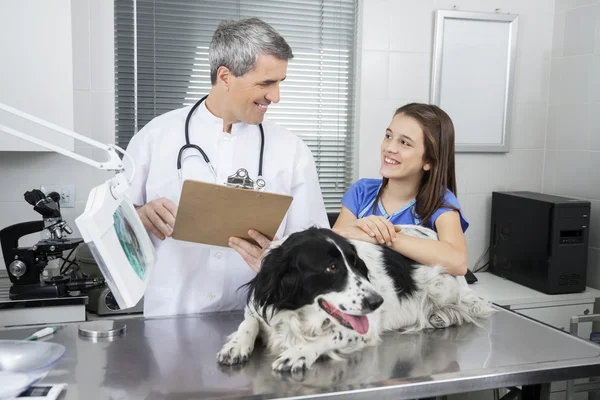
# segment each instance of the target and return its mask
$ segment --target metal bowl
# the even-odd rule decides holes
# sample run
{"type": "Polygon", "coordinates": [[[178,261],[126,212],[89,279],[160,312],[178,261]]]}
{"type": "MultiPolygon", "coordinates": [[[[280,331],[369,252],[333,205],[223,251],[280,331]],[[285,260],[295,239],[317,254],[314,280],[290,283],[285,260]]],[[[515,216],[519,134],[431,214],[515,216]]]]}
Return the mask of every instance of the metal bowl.
{"type": "Polygon", "coordinates": [[[0,400],[9,399],[13,399],[32,385],[45,377],[49,372],[64,355],[66,351],[65,347],[55,343],[36,341],[10,340],[0,340],[0,400]]]}

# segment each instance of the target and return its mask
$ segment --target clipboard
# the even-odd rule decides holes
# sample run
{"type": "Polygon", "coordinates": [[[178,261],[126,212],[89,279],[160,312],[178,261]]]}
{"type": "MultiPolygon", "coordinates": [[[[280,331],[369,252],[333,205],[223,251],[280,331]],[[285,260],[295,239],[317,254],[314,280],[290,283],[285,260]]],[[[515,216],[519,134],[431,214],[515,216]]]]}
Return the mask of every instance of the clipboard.
{"type": "Polygon", "coordinates": [[[260,232],[265,236],[272,240],[288,210],[293,198],[290,196],[193,180],[184,180],[172,236],[173,239],[210,245],[228,247],[230,237],[238,237],[256,243],[248,235],[248,230],[253,229],[260,232]]]}

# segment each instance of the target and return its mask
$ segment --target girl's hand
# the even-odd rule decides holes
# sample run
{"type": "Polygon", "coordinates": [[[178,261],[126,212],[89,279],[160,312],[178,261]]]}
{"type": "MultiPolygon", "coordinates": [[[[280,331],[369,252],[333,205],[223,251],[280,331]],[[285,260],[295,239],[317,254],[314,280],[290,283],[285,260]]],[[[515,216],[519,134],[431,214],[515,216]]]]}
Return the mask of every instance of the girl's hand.
{"type": "Polygon", "coordinates": [[[381,216],[375,216],[371,215],[357,220],[354,225],[362,230],[381,244],[386,244],[389,246],[396,241],[397,233],[401,231],[401,227],[393,225],[389,220],[381,216]]]}

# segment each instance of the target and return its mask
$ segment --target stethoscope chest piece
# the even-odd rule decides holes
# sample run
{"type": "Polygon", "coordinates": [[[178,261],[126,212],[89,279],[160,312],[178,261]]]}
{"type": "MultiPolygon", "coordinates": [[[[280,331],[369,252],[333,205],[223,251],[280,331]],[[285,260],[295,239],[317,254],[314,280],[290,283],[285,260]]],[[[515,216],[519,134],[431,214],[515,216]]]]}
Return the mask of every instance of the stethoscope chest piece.
{"type": "Polygon", "coordinates": [[[239,188],[250,189],[259,191],[263,191],[265,187],[266,183],[262,177],[257,178],[256,181],[250,178],[247,169],[241,168],[237,170],[235,174],[229,176],[225,185],[239,188]]]}

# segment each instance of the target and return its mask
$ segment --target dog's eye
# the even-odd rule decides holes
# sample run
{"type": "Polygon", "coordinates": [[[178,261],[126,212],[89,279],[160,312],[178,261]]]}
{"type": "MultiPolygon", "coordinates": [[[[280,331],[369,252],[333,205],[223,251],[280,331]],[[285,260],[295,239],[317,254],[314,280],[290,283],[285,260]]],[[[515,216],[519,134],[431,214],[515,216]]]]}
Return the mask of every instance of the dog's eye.
{"type": "Polygon", "coordinates": [[[331,264],[326,270],[328,272],[332,273],[337,272],[337,266],[335,264],[331,264]]]}

